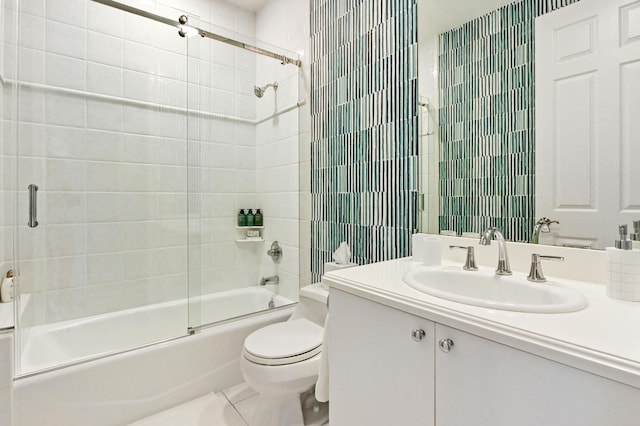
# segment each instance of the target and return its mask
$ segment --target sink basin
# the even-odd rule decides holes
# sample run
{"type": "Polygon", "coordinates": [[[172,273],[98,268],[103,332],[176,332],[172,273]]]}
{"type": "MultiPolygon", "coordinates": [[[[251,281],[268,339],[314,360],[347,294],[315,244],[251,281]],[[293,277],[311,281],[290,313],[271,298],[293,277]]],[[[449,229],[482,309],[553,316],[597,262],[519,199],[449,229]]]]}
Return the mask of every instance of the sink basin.
{"type": "Polygon", "coordinates": [[[419,267],[409,271],[403,276],[403,280],[410,286],[424,293],[441,298],[465,304],[501,310],[537,313],[558,313],[579,311],[588,305],[587,299],[577,291],[549,281],[544,283],[536,283],[530,282],[523,277],[496,275],[494,271],[484,270],[473,272],[463,270],[459,268],[435,267],[419,267]]]}

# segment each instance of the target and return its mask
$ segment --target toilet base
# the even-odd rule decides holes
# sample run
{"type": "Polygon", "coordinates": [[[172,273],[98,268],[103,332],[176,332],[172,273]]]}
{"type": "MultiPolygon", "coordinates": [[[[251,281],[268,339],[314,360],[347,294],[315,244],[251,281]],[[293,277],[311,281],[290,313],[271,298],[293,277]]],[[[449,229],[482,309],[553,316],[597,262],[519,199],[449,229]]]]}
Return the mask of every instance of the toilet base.
{"type": "Polygon", "coordinates": [[[314,386],[310,390],[305,392],[300,395],[291,395],[267,396],[260,394],[258,400],[256,410],[252,420],[249,426],[323,426],[329,419],[329,403],[320,403],[315,399],[314,390],[314,386]]]}
{"type": "Polygon", "coordinates": [[[250,426],[304,426],[302,411],[298,395],[286,396],[281,395],[273,397],[260,394],[258,400],[256,410],[253,419],[250,423],[250,426]]]}
{"type": "Polygon", "coordinates": [[[329,402],[319,402],[315,397],[315,386],[308,391],[301,394],[300,397],[303,416],[305,426],[324,426],[329,420],[329,402]]]}

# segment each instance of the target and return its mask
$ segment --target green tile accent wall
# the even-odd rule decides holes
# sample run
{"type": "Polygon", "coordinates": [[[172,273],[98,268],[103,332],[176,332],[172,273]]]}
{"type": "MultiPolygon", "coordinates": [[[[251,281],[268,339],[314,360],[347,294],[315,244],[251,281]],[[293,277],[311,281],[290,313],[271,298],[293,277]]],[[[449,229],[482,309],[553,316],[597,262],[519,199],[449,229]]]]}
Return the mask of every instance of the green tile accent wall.
{"type": "Polygon", "coordinates": [[[459,232],[481,232],[489,226],[496,226],[504,232],[506,238],[516,241],[529,241],[534,223],[535,121],[534,30],[536,17],[573,3],[579,0],[519,0],[439,36],[440,135],[440,152],[439,173],[440,206],[439,229],[459,232]]]}
{"type": "Polygon", "coordinates": [[[312,280],[320,280],[325,262],[331,261],[331,254],[343,240],[350,244],[355,262],[363,264],[409,255],[410,236],[418,229],[418,208],[417,19],[417,0],[311,0],[311,126],[312,268],[312,280]]]}

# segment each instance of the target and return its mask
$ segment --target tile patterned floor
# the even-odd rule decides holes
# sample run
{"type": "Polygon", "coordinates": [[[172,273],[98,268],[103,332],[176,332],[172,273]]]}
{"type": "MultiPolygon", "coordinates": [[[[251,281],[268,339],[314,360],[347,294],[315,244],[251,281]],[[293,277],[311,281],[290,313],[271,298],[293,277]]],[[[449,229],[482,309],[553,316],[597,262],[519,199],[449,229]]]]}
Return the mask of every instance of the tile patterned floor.
{"type": "MultiPolygon", "coordinates": [[[[173,426],[177,425],[186,426],[248,426],[256,407],[258,396],[245,382],[218,393],[212,393],[133,423],[129,426],[173,426]]],[[[329,426],[328,422],[324,426],[329,426]]]]}
{"type": "Polygon", "coordinates": [[[212,425],[221,426],[248,426],[248,422],[255,409],[257,399],[257,395],[247,384],[241,384],[221,392],[209,394],[168,410],[161,412],[131,424],[131,426],[173,426],[177,425],[188,426],[208,426],[212,425]]]}

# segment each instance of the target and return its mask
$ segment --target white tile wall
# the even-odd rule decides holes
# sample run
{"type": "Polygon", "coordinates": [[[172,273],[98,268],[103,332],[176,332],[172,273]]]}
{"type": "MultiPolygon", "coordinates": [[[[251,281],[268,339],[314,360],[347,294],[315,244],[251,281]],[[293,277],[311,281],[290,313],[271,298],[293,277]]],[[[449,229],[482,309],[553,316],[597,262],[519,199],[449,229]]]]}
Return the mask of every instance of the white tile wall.
{"type": "MultiPolygon", "coordinates": [[[[269,223],[264,233],[268,243],[276,239],[282,244],[284,252],[283,260],[278,266],[278,273],[281,277],[280,292],[288,297],[297,298],[297,287],[310,283],[310,233],[309,218],[300,217],[302,212],[310,212],[308,207],[310,187],[302,186],[308,179],[300,179],[304,172],[304,164],[310,164],[309,121],[303,118],[310,113],[307,106],[274,116],[273,114],[308,97],[309,91],[304,82],[304,76],[308,73],[309,67],[305,60],[309,37],[309,3],[293,0],[271,0],[256,15],[256,35],[258,39],[287,49],[298,54],[304,63],[301,70],[291,66],[284,66],[264,58],[258,58],[258,71],[255,84],[263,85],[277,81],[279,85],[277,92],[270,90],[256,103],[257,120],[272,117],[257,125],[257,189],[269,223]]],[[[274,269],[270,262],[262,261],[262,269],[266,271],[274,269]]]]}

